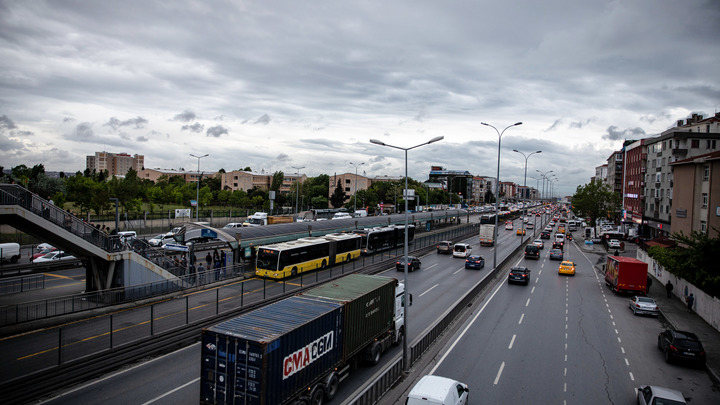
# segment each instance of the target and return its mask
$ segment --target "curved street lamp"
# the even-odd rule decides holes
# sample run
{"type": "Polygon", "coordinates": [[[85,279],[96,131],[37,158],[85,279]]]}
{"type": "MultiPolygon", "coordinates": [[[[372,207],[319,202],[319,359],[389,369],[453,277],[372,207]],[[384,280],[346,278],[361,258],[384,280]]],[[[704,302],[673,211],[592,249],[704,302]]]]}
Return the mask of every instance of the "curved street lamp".
{"type": "MultiPolygon", "coordinates": [[[[482,125],[490,127],[494,129],[498,134],[498,152],[496,180],[495,193],[495,222],[494,239],[494,243],[497,244],[498,230],[498,217],[499,213],[498,209],[499,193],[499,183],[500,165],[500,161],[501,139],[504,132],[510,127],[522,125],[522,122],[517,122],[514,124],[508,126],[500,132],[497,128],[487,123],[481,122],[482,125]]],[[[493,249],[493,268],[497,267],[497,247],[493,249]]]]}
{"type": "Polygon", "coordinates": [[[553,170],[552,170],[545,172],[541,172],[541,171],[536,169],[536,172],[540,173],[540,174],[543,179],[543,188],[541,198],[542,199],[546,198],[545,187],[545,180],[548,180],[548,174],[553,172],[553,170]]]}
{"type": "Polygon", "coordinates": [[[365,164],[365,162],[363,162],[356,164],[349,162],[350,164],[355,166],[355,174],[354,191],[353,195],[354,197],[354,205],[353,216],[354,216],[357,210],[356,204],[357,200],[357,195],[356,197],[357,189],[357,175],[358,167],[365,164]]]}
{"type": "Polygon", "coordinates": [[[439,141],[445,138],[443,136],[438,136],[424,143],[406,148],[390,145],[376,139],[371,139],[370,143],[402,150],[405,152],[405,189],[404,193],[405,207],[404,224],[405,222],[404,237],[404,301],[405,305],[403,314],[404,320],[404,326],[405,330],[403,338],[403,371],[409,372],[409,363],[407,342],[408,320],[408,310],[410,302],[408,298],[408,235],[408,195],[407,152],[412,149],[439,141]]]}
{"type": "MultiPolygon", "coordinates": [[[[298,203],[299,197],[298,199],[299,193],[299,179],[300,181],[299,174],[299,170],[305,168],[305,166],[300,167],[292,166],[291,167],[291,168],[296,169],[296,185],[297,183],[296,192],[296,208],[295,213],[296,217],[298,214],[298,203]]],[[[297,219],[298,218],[294,219],[297,220],[297,219]]]]}
{"type": "Polygon", "coordinates": [[[209,154],[204,154],[206,155],[199,156],[192,154],[189,155],[191,156],[198,159],[197,179],[196,196],[196,222],[199,222],[199,210],[200,206],[199,197],[200,171],[200,159],[209,156],[209,154]]]}
{"type": "MultiPolygon", "coordinates": [[[[512,151],[522,154],[525,159],[524,181],[523,187],[526,191],[527,185],[526,187],[527,171],[527,166],[528,158],[534,154],[543,153],[539,150],[526,155],[524,153],[516,149],[512,151]]],[[[525,223],[527,212],[526,202],[524,200],[523,205],[523,213],[522,228],[522,232],[520,240],[520,243],[522,246],[523,238],[525,235],[525,223]]]]}

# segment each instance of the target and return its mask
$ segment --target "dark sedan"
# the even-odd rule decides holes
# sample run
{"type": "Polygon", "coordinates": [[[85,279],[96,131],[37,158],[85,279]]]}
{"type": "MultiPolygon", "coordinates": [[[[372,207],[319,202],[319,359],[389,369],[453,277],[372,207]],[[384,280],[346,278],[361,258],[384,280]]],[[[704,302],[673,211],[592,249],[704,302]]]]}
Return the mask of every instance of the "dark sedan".
{"type": "Polygon", "coordinates": [[[547,231],[543,231],[540,236],[541,239],[550,239],[551,235],[551,233],[547,231]]]}
{"type": "Polygon", "coordinates": [[[677,331],[668,329],[659,334],[657,343],[658,347],[664,354],[666,362],[669,363],[674,360],[682,360],[696,363],[702,367],[706,361],[706,353],[701,342],[694,333],[683,331],[677,331]]]}
{"type": "Polygon", "coordinates": [[[530,270],[526,267],[516,266],[518,267],[512,267],[509,274],[508,279],[508,283],[521,283],[527,285],[529,284],[530,276],[530,270]]]}
{"type": "Polygon", "coordinates": [[[562,250],[558,249],[551,249],[549,252],[549,259],[552,260],[563,260],[563,254],[562,250]]]}
{"type": "Polygon", "coordinates": [[[471,255],[466,259],[465,264],[465,269],[481,269],[484,267],[484,263],[485,261],[483,257],[479,255],[471,255]]]}
{"type": "MultiPolygon", "coordinates": [[[[412,256],[408,256],[408,272],[411,272],[415,270],[420,269],[421,261],[416,257],[412,256]]],[[[404,256],[397,259],[396,264],[396,271],[404,271],[405,263],[404,256]]]]}

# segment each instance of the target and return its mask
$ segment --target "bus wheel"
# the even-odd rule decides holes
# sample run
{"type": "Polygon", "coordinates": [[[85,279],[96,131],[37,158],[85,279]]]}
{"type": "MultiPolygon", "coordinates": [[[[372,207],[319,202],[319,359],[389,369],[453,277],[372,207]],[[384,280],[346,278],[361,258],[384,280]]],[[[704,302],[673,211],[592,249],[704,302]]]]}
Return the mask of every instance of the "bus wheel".
{"type": "Polygon", "coordinates": [[[321,264],[321,269],[325,269],[327,267],[327,263],[324,259],[321,264]]]}
{"type": "Polygon", "coordinates": [[[352,257],[349,253],[346,257],[346,263],[350,263],[352,259],[352,257]]]}
{"type": "Polygon", "coordinates": [[[291,276],[293,276],[293,277],[297,275],[297,267],[293,267],[291,271],[291,276]]]}

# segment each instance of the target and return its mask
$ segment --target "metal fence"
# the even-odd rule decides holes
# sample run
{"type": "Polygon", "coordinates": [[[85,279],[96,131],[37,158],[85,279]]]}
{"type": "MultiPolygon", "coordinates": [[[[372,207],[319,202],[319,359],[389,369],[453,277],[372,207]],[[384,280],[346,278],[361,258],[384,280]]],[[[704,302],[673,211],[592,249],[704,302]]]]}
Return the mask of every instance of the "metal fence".
{"type": "Polygon", "coordinates": [[[32,275],[0,279],[0,295],[4,295],[18,293],[45,288],[45,276],[42,274],[36,274],[32,275]]]}

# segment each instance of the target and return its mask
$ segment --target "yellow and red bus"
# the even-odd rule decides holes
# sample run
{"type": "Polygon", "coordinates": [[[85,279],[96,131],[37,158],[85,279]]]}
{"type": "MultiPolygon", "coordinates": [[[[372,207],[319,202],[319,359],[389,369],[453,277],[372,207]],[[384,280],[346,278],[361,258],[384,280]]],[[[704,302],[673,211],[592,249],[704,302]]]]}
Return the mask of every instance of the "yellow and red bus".
{"type": "Polygon", "coordinates": [[[276,244],[260,246],[257,253],[256,266],[256,276],[278,279],[295,276],[301,273],[328,267],[337,263],[348,262],[360,256],[360,250],[361,236],[351,233],[335,233],[319,237],[306,237],[291,241],[276,244]]]}

